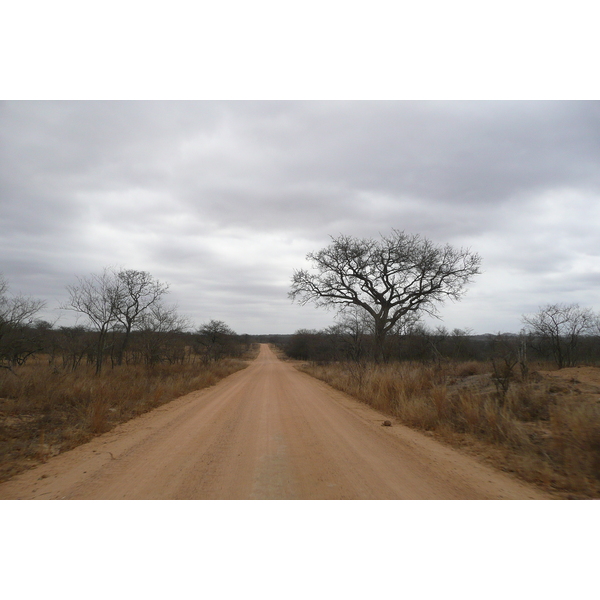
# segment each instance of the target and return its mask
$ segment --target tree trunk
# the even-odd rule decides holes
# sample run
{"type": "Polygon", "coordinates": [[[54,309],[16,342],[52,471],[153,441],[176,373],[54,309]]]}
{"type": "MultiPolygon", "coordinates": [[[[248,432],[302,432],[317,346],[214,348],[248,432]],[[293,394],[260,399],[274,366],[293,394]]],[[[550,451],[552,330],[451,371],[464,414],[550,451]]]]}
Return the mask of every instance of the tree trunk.
{"type": "Polygon", "coordinates": [[[561,369],[565,366],[563,354],[562,349],[560,336],[557,335],[552,341],[554,345],[555,352],[555,356],[558,368],[561,369]]]}
{"type": "Polygon", "coordinates": [[[374,360],[379,363],[385,362],[385,357],[384,348],[387,331],[385,329],[385,323],[376,321],[375,324],[374,356],[374,360]]]}
{"type": "Polygon", "coordinates": [[[100,374],[102,367],[103,357],[104,351],[105,337],[106,333],[103,331],[101,331],[99,337],[96,353],[96,374],[100,374]]]}
{"type": "Polygon", "coordinates": [[[122,366],[123,356],[128,346],[132,324],[128,322],[125,331],[123,343],[118,354],[117,365],[122,366]]]}

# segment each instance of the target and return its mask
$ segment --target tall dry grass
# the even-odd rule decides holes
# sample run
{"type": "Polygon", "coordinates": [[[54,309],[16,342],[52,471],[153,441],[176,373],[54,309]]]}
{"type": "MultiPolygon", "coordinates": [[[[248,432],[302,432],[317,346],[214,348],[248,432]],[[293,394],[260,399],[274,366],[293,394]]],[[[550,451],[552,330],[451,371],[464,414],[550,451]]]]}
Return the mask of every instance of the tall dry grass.
{"type": "Polygon", "coordinates": [[[409,426],[438,433],[450,442],[464,443],[466,437],[500,450],[496,456],[504,468],[514,471],[529,481],[545,484],[558,489],[595,497],[600,496],[600,407],[596,405],[575,405],[571,402],[558,402],[546,383],[515,378],[503,393],[494,386],[489,364],[475,363],[425,365],[418,363],[367,364],[334,363],[326,365],[304,365],[303,370],[382,412],[393,415],[409,426]]]}
{"type": "Polygon", "coordinates": [[[584,490],[589,487],[591,482],[600,482],[600,408],[597,404],[566,407],[559,405],[553,406],[550,411],[550,433],[548,447],[548,453],[554,460],[560,463],[564,470],[574,481],[575,488],[584,490]]]}
{"type": "Polygon", "coordinates": [[[0,481],[9,477],[40,461],[85,442],[95,435],[106,432],[116,425],[192,391],[208,387],[244,367],[249,363],[239,360],[227,359],[208,364],[203,363],[145,366],[123,366],[105,370],[97,376],[93,366],[82,366],[74,372],[54,368],[41,358],[13,370],[0,372],[0,481]]]}

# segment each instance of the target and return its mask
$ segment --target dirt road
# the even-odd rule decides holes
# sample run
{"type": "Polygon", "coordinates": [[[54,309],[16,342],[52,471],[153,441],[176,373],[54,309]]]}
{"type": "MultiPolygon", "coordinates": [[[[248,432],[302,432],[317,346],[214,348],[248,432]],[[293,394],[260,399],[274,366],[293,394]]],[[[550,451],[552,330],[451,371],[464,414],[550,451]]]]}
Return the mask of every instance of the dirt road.
{"type": "Polygon", "coordinates": [[[504,499],[542,499],[543,494],[397,423],[390,427],[382,427],[383,415],[278,360],[266,344],[262,346],[258,357],[250,366],[209,389],[191,393],[49,461],[0,485],[0,498],[5,499],[504,499]]]}

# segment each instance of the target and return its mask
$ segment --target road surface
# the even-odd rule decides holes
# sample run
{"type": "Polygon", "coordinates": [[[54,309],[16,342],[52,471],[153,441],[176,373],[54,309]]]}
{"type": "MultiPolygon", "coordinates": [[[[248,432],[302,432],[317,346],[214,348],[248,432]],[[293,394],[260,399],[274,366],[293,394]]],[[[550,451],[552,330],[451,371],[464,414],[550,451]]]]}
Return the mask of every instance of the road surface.
{"type": "Polygon", "coordinates": [[[18,476],[0,485],[0,498],[5,499],[539,499],[546,497],[540,492],[395,422],[392,427],[381,427],[385,416],[279,360],[267,345],[262,345],[258,357],[249,367],[229,377],[210,389],[194,392],[154,410],[18,476]]]}

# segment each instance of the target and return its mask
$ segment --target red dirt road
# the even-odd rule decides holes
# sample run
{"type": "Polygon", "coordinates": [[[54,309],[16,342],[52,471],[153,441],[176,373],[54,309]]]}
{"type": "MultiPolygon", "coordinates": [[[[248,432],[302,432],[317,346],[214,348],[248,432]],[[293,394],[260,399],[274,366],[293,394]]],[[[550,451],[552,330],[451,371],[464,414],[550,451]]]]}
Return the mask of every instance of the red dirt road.
{"type": "Polygon", "coordinates": [[[385,416],[278,360],[267,345],[262,345],[258,358],[248,367],[207,390],[196,391],[121,426],[0,485],[0,499],[544,499],[540,492],[401,425],[382,427],[385,416]]]}

